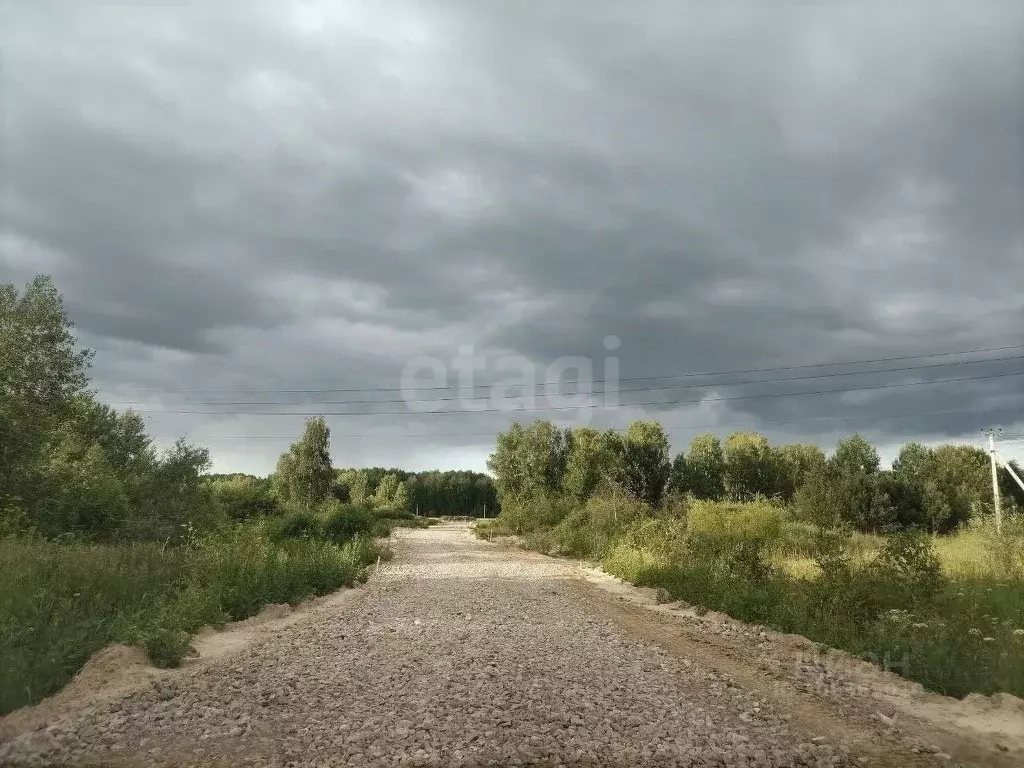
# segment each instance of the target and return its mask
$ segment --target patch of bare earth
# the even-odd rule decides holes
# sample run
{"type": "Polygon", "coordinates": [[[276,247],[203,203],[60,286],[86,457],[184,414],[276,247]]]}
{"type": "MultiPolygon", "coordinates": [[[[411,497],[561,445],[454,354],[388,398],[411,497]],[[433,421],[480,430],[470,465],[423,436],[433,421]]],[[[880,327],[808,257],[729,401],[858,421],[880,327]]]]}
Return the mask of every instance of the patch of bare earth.
{"type": "MultiPolygon", "coordinates": [[[[44,729],[66,718],[80,715],[155,684],[179,673],[178,669],[164,669],[153,666],[146,652],[139,647],[123,645],[112,645],[93,654],[71,682],[55,694],[34,705],[25,707],[0,717],[0,746],[22,734],[44,729]]],[[[256,616],[219,627],[205,627],[198,630],[193,639],[191,651],[180,669],[188,669],[237,652],[270,636],[272,632],[284,629],[308,618],[314,611],[339,607],[357,595],[351,590],[344,589],[306,601],[295,607],[285,604],[266,605],[256,616]]]]}

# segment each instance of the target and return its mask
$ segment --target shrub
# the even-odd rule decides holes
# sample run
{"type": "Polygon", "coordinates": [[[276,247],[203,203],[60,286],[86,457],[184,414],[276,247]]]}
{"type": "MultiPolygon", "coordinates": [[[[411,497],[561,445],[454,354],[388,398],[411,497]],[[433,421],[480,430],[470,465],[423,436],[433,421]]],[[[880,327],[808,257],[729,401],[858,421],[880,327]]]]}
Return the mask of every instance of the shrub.
{"type": "Polygon", "coordinates": [[[375,531],[387,530],[379,536],[386,536],[390,534],[390,528],[379,519],[375,519],[373,515],[365,508],[357,505],[345,505],[338,502],[332,502],[327,505],[326,514],[326,521],[324,525],[324,534],[327,538],[339,543],[346,542],[360,535],[368,535],[375,531]]]}
{"type": "Polygon", "coordinates": [[[546,496],[540,495],[535,497],[503,500],[501,518],[509,530],[516,534],[522,534],[542,528],[555,526],[569,514],[573,506],[568,500],[555,496],[546,496]]]}
{"type": "Polygon", "coordinates": [[[322,525],[319,517],[310,511],[298,511],[290,514],[278,520],[273,521],[268,527],[271,537],[278,540],[319,537],[322,533],[322,525]]]}
{"type": "Polygon", "coordinates": [[[889,601],[896,603],[896,607],[911,607],[930,601],[945,586],[940,563],[927,536],[910,532],[893,535],[871,565],[872,574],[887,591],[889,601]]]}
{"type": "Polygon", "coordinates": [[[217,505],[232,521],[240,521],[253,518],[278,516],[282,511],[279,501],[272,491],[271,480],[246,476],[236,476],[224,478],[216,478],[207,481],[217,505]]]}
{"type": "Polygon", "coordinates": [[[642,502],[621,498],[615,499],[602,497],[590,499],[584,507],[574,510],[558,523],[551,532],[551,549],[557,553],[585,559],[601,560],[624,533],[639,520],[648,519],[653,515],[651,508],[642,502]]]}

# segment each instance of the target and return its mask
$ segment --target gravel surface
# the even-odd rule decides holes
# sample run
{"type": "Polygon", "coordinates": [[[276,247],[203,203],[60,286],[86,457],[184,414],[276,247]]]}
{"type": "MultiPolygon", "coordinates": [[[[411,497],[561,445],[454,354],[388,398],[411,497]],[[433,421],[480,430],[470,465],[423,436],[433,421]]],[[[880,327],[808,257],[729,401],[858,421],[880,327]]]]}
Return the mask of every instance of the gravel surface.
{"type": "Polygon", "coordinates": [[[573,596],[580,587],[572,564],[473,540],[464,525],[450,524],[402,534],[395,562],[385,565],[353,601],[315,613],[234,655],[184,670],[100,709],[84,713],[0,747],[0,763],[57,764],[81,761],[136,765],[330,766],[334,765],[837,766],[868,764],[868,760],[829,743],[828,734],[799,732],[786,715],[702,664],[687,660],[629,636],[573,596]]]}

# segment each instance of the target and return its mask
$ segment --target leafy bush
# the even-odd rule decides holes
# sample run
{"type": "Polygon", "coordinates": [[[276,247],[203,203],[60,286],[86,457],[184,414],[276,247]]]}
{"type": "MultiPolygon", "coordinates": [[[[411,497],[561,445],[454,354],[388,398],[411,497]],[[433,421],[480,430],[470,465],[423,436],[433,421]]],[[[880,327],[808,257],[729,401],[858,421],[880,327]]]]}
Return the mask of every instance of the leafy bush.
{"type": "Polygon", "coordinates": [[[945,585],[940,563],[929,538],[922,534],[905,532],[893,535],[871,565],[872,574],[886,590],[888,599],[902,607],[909,606],[917,607],[932,600],[945,585]]]}
{"type": "Polygon", "coordinates": [[[551,532],[551,546],[557,553],[585,559],[598,560],[602,559],[623,534],[634,524],[653,515],[651,508],[642,502],[630,499],[592,498],[581,508],[574,510],[558,523],[551,532]]]}
{"type": "Polygon", "coordinates": [[[309,511],[297,511],[277,520],[270,521],[267,529],[272,538],[279,541],[288,539],[313,538],[321,536],[323,532],[321,520],[317,515],[309,511]]]}
{"type": "Polygon", "coordinates": [[[222,477],[206,480],[212,492],[215,503],[233,522],[256,518],[278,516],[282,511],[280,503],[272,490],[272,482],[267,478],[262,478],[241,475],[237,476],[222,477]]]}
{"type": "Polygon", "coordinates": [[[366,508],[356,505],[346,505],[336,502],[327,504],[326,513],[326,521],[323,528],[324,536],[338,543],[348,541],[360,535],[368,535],[373,531],[387,530],[387,533],[377,534],[386,536],[391,532],[387,526],[379,527],[381,521],[375,518],[366,508]]]}
{"type": "Polygon", "coordinates": [[[541,528],[551,527],[557,524],[568,515],[573,507],[569,501],[556,496],[544,495],[539,495],[531,498],[509,499],[502,501],[502,520],[509,530],[517,534],[522,534],[541,528]]]}

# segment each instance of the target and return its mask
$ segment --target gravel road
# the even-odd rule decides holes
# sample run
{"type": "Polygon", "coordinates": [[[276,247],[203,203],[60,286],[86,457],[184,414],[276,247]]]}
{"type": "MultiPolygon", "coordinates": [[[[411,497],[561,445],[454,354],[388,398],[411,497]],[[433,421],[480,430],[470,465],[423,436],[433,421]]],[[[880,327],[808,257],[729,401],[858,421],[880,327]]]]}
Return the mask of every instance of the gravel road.
{"type": "Polygon", "coordinates": [[[488,765],[673,766],[875,766],[875,759],[852,753],[825,733],[810,732],[777,707],[707,666],[638,639],[580,597],[576,565],[473,540],[465,525],[447,524],[427,530],[402,532],[395,561],[384,566],[354,598],[276,631],[238,653],[187,668],[101,708],[84,712],[0,746],[0,763],[37,764],[297,766],[488,765]]]}

